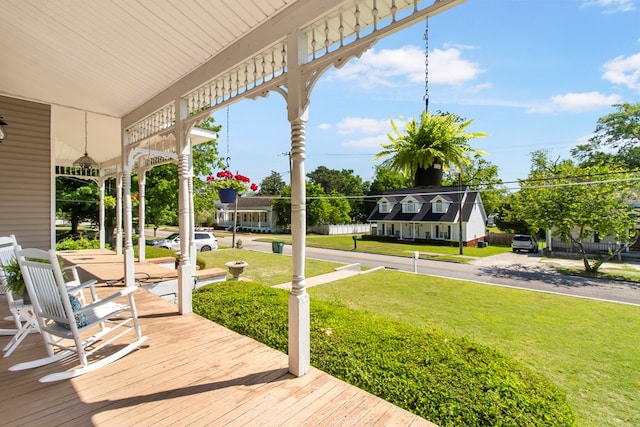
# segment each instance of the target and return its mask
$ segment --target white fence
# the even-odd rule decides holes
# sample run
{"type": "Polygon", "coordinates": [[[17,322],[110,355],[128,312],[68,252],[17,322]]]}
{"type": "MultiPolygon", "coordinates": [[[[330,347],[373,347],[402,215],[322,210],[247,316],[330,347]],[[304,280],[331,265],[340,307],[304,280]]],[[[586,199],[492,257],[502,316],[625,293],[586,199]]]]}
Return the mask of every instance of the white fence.
{"type": "Polygon", "coordinates": [[[309,227],[308,231],[319,234],[328,235],[360,234],[371,234],[371,224],[338,224],[334,225],[320,225],[312,227],[309,227]]]}

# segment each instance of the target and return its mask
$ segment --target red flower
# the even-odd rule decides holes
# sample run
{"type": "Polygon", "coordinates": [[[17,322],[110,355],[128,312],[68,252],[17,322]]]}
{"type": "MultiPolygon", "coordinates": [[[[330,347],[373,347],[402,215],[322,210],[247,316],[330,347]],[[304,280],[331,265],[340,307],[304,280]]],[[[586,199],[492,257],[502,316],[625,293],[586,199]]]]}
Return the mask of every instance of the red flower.
{"type": "Polygon", "coordinates": [[[258,185],[251,182],[250,178],[239,173],[234,174],[228,169],[217,171],[216,175],[217,179],[210,175],[206,178],[207,182],[212,183],[217,189],[226,188],[235,188],[240,192],[248,190],[247,188],[254,192],[258,190],[258,185]]]}

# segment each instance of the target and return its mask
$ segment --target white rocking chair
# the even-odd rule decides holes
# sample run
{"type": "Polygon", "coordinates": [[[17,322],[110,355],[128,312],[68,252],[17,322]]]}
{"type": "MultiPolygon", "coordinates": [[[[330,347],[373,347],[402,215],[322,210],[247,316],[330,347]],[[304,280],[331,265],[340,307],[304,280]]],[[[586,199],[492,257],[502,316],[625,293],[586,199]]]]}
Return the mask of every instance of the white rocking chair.
{"type": "Polygon", "coordinates": [[[17,247],[17,242],[14,235],[9,236],[0,236],[0,288],[4,291],[9,307],[11,315],[7,320],[13,320],[16,327],[15,329],[0,329],[0,335],[12,335],[11,339],[2,350],[5,352],[4,357],[9,357],[29,333],[40,331],[30,303],[26,303],[21,299],[15,299],[12,292],[6,288],[7,284],[5,275],[2,267],[11,263],[15,256],[15,247],[17,247]]]}
{"type": "MultiPolygon", "coordinates": [[[[107,365],[121,358],[142,344],[148,338],[142,335],[139,323],[133,294],[138,288],[131,286],[127,287],[105,298],[80,306],[78,298],[71,297],[73,291],[77,290],[68,287],[65,283],[54,250],[46,251],[38,249],[22,249],[18,245],[16,253],[32,302],[34,312],[48,352],[49,356],[35,361],[20,363],[8,369],[14,371],[39,367],[64,359],[75,354],[79,359],[81,367],[44,376],[38,381],[49,382],[71,378],[88,373],[107,365]],[[136,333],[134,341],[105,357],[101,355],[90,361],[90,356],[119,339],[129,332],[136,333]],[[118,303],[114,301],[127,297],[129,303],[118,303]],[[123,314],[129,312],[128,317],[123,314]]],[[[91,284],[79,286],[94,286],[91,284]]],[[[120,340],[115,345],[121,345],[120,340]]],[[[91,296],[95,296],[94,289],[91,296]]]]}

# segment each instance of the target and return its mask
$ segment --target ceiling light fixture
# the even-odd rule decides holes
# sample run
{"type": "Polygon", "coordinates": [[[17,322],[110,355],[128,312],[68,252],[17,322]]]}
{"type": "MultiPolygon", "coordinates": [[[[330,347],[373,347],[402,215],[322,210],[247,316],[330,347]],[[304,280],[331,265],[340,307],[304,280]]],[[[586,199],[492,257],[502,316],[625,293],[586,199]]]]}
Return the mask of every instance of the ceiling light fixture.
{"type": "Polygon", "coordinates": [[[84,155],[73,162],[73,165],[81,167],[84,169],[89,169],[98,168],[99,166],[95,160],[91,158],[88,154],[87,147],[88,142],[87,127],[87,113],[85,110],[85,150],[84,155]]]}

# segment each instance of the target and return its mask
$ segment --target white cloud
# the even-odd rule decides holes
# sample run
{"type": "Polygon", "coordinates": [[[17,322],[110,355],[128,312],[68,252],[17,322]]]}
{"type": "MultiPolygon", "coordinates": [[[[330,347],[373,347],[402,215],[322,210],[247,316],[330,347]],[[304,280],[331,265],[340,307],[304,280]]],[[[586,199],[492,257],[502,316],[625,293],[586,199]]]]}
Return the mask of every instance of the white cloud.
{"type": "MultiPolygon", "coordinates": [[[[379,120],[379,119],[353,117],[346,117],[333,127],[337,128],[340,135],[348,135],[353,136],[349,139],[345,140],[341,143],[342,146],[356,148],[372,148],[379,149],[381,145],[389,142],[387,134],[392,133],[391,121],[388,119],[379,120]]],[[[400,131],[404,130],[406,126],[406,122],[401,119],[394,119],[395,124],[400,131]]]]}
{"type": "Polygon", "coordinates": [[[529,112],[542,113],[567,112],[582,112],[589,111],[611,106],[613,104],[621,102],[621,97],[615,94],[611,95],[605,95],[598,92],[587,92],[583,93],[571,93],[553,96],[549,102],[529,108],[529,112]]]}
{"type": "Polygon", "coordinates": [[[457,85],[477,79],[478,75],[484,72],[477,64],[462,58],[461,50],[453,48],[449,48],[445,50],[436,49],[429,55],[429,82],[453,85],[457,85]]]}
{"type": "Polygon", "coordinates": [[[583,2],[582,7],[600,7],[603,9],[603,13],[607,14],[611,14],[621,12],[631,12],[636,10],[635,1],[637,0],[587,0],[583,2]]]}
{"type": "Polygon", "coordinates": [[[370,148],[381,149],[381,144],[386,144],[390,142],[388,138],[385,133],[384,135],[379,135],[367,137],[356,139],[352,139],[344,141],[342,145],[347,147],[366,148],[370,148]]]}
{"type": "Polygon", "coordinates": [[[382,120],[366,118],[347,117],[337,124],[339,134],[343,135],[354,134],[354,133],[369,134],[385,132],[389,132],[391,129],[390,120],[382,120]]]}
{"type": "MultiPolygon", "coordinates": [[[[362,87],[371,88],[378,86],[395,87],[403,84],[421,82],[425,80],[425,62],[424,51],[416,46],[408,45],[397,49],[385,49],[378,51],[372,49],[364,53],[360,59],[351,61],[333,73],[334,78],[345,80],[356,80],[362,87]]],[[[459,85],[476,79],[478,75],[484,71],[475,63],[463,58],[461,49],[452,47],[445,49],[434,49],[429,56],[429,82],[437,84],[459,85]]]]}
{"type": "Polygon", "coordinates": [[[608,62],[604,66],[605,71],[602,78],[616,84],[620,84],[626,86],[631,89],[640,90],[640,53],[627,57],[619,56],[608,62]]]}
{"type": "Polygon", "coordinates": [[[317,127],[322,130],[327,130],[333,127],[332,126],[330,123],[322,123],[317,126],[317,127]]]}

